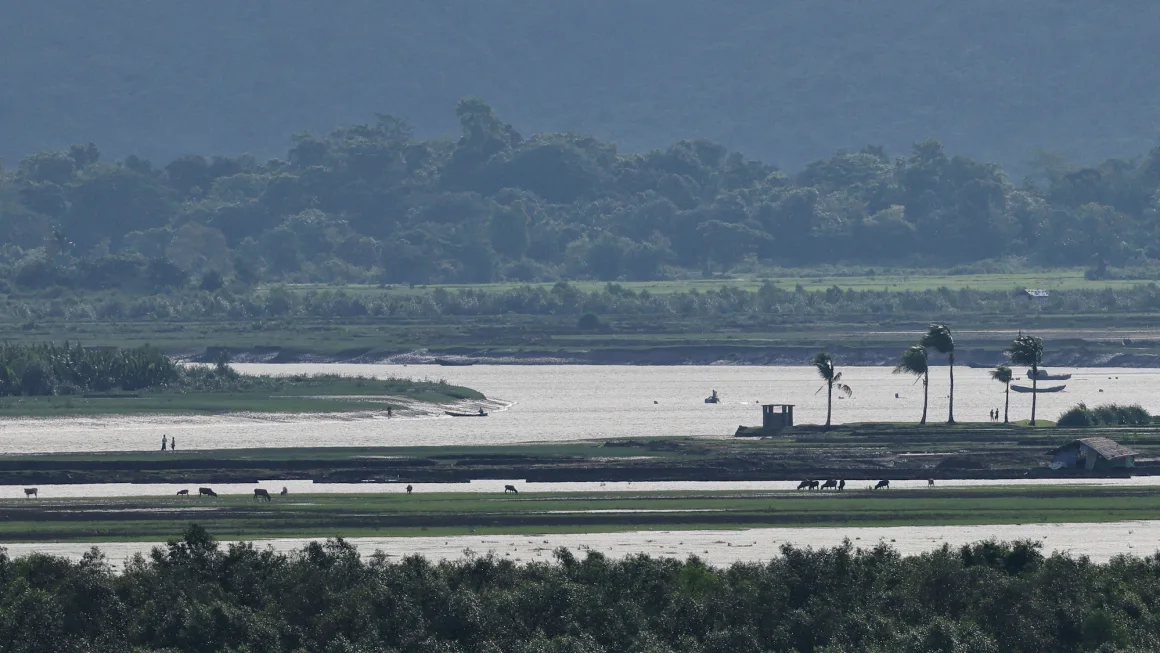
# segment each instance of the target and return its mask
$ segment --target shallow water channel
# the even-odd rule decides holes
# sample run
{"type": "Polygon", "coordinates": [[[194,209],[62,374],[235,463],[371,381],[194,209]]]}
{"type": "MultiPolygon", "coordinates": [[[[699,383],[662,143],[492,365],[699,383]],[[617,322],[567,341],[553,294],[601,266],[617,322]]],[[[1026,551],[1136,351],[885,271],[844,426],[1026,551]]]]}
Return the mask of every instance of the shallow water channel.
{"type": "MultiPolygon", "coordinates": [[[[51,419],[10,419],[0,421],[0,454],[62,452],[157,451],[163,435],[177,439],[179,451],[263,447],[489,445],[648,436],[729,436],[742,424],[755,425],[761,422],[759,403],[794,403],[797,423],[819,423],[825,419],[826,398],[813,367],[705,366],[555,366],[479,365],[464,367],[330,364],[236,365],[247,373],[276,374],[320,373],[441,379],[471,387],[498,401],[487,419],[454,419],[436,414],[419,418],[355,418],[337,415],[140,416],[51,419]],[[706,405],[703,400],[715,389],[722,403],[706,405]]],[[[1038,396],[1039,416],[1052,420],[1073,404],[1136,403],[1160,413],[1160,369],[1052,368],[1053,373],[1073,373],[1063,392],[1038,396]]],[[[834,400],[833,419],[836,423],[918,421],[922,403],[922,385],[885,367],[843,367],[844,380],[855,390],[852,398],[834,400]]],[[[1003,386],[989,379],[989,370],[960,367],[956,369],[956,416],[959,421],[986,421],[989,409],[1003,406],[1003,386]]],[[[931,372],[930,419],[941,420],[946,411],[947,368],[939,367],[931,372]]],[[[1030,413],[1031,395],[1011,393],[1011,419],[1025,419],[1030,413]]]]}

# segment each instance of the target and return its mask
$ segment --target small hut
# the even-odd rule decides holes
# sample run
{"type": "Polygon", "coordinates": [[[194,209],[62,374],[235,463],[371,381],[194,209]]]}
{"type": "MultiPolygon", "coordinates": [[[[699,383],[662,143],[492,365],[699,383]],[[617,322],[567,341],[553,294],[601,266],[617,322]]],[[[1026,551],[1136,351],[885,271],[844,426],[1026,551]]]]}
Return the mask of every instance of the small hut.
{"type": "Polygon", "coordinates": [[[737,436],[757,436],[773,435],[793,426],[793,411],[794,405],[786,404],[763,404],[762,409],[762,425],[758,427],[739,426],[736,432],[737,436]]]}
{"type": "Polygon", "coordinates": [[[1021,294],[1029,300],[1034,301],[1042,301],[1047,299],[1050,295],[1049,291],[1045,289],[1024,289],[1021,294]]]}
{"type": "Polygon", "coordinates": [[[1105,437],[1091,437],[1077,440],[1049,452],[1052,456],[1051,468],[1056,469],[1071,469],[1093,471],[1130,468],[1134,466],[1134,458],[1139,453],[1105,437]]]}

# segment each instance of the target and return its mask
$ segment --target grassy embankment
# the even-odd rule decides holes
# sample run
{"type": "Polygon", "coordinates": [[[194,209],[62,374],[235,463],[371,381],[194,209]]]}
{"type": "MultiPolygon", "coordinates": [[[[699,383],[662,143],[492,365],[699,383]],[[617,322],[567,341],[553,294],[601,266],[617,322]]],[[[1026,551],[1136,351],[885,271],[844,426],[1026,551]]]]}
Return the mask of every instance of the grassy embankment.
{"type": "MultiPolygon", "coordinates": [[[[262,479],[289,479],[336,483],[358,483],[363,481],[464,482],[479,479],[522,479],[532,482],[585,481],[661,481],[798,480],[805,478],[883,479],[1020,478],[1027,476],[1067,476],[1047,469],[1048,451],[1077,438],[1104,435],[1140,452],[1142,459],[1160,455],[1160,427],[1138,427],[1071,429],[1042,426],[1034,428],[988,424],[931,425],[856,424],[839,426],[830,431],[803,426],[786,435],[770,438],[659,438],[503,446],[268,449],[185,451],[163,456],[156,453],[54,454],[0,457],[0,485],[36,485],[114,482],[149,483],[250,483],[262,479]]],[[[1156,473],[1155,463],[1141,459],[1134,473],[1156,473]]]]}
{"type": "Polygon", "coordinates": [[[499,495],[436,493],[405,495],[401,486],[398,493],[366,495],[302,494],[256,502],[245,496],[222,496],[215,499],[166,497],[56,500],[0,500],[0,541],[73,541],[160,540],[170,537],[190,521],[199,522],[220,538],[399,536],[512,533],[517,534],[614,532],[628,530],[829,526],[905,526],[1117,521],[1152,518],[1160,508],[1160,493],[1149,489],[1122,489],[1091,487],[1001,487],[968,489],[850,490],[842,493],[768,492],[631,492],[499,495]]]}
{"type": "MultiPolygon", "coordinates": [[[[578,332],[575,315],[506,314],[497,316],[441,315],[436,318],[380,318],[376,317],[239,319],[121,320],[46,319],[35,322],[0,322],[0,339],[14,342],[79,340],[87,345],[132,346],[149,343],[171,353],[198,354],[216,346],[251,353],[267,352],[277,360],[296,360],[305,353],[340,360],[381,356],[424,348],[436,355],[488,353],[521,357],[576,355],[599,362],[678,362],[701,351],[713,356],[761,359],[773,351],[780,360],[806,360],[819,347],[837,347],[847,352],[878,350],[888,353],[912,340],[934,318],[951,321],[960,350],[999,353],[1018,329],[1032,330],[1049,341],[1049,354],[1073,349],[1092,359],[1111,353],[1160,354],[1153,330],[1159,315],[1142,312],[1072,311],[1056,315],[1021,303],[1020,315],[974,311],[942,316],[927,311],[828,313],[821,315],[742,315],[707,318],[624,314],[599,316],[613,328],[595,332],[578,332]],[[1123,337],[1136,339],[1130,348],[1120,343],[1123,337]]],[[[1029,273],[978,275],[897,274],[869,276],[828,276],[805,273],[767,280],[791,291],[797,286],[820,293],[834,286],[844,289],[885,290],[898,293],[942,288],[1008,291],[1029,287],[1068,290],[1122,289],[1140,284],[1136,281],[1088,281],[1078,269],[1029,273]]],[[[754,290],[767,281],[753,276],[728,279],[620,283],[626,289],[661,295],[693,290],[707,291],[728,287],[754,290]]],[[[497,293],[522,284],[492,284],[468,286],[393,287],[361,286],[288,286],[293,293],[338,289],[348,294],[404,296],[431,292],[439,288],[454,292],[462,288],[497,293]]],[[[605,288],[603,282],[577,282],[572,285],[586,292],[605,288]]]]}
{"type": "Polygon", "coordinates": [[[96,397],[80,395],[17,397],[0,397],[0,418],[23,417],[60,417],[90,415],[179,414],[218,414],[234,412],[270,413],[303,413],[385,411],[389,405],[396,410],[414,403],[444,404],[462,400],[483,399],[483,395],[473,390],[436,381],[414,381],[406,379],[373,379],[321,375],[310,377],[241,377],[241,382],[220,390],[158,389],[96,397]]]}

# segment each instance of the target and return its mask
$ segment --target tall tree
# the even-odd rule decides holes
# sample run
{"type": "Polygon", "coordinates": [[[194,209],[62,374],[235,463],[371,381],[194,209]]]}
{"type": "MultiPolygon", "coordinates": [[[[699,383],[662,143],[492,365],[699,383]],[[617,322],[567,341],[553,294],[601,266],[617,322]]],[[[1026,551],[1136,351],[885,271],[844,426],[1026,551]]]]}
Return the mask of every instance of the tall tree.
{"type": "Polygon", "coordinates": [[[836,371],[832,357],[827,352],[820,352],[813,358],[812,363],[825,383],[822,387],[827,389],[827,411],[826,428],[831,427],[832,400],[833,392],[835,388],[846,397],[852,396],[852,388],[842,382],[842,373],[836,371]]]}
{"type": "Polygon", "coordinates": [[[1010,383],[1013,377],[1011,368],[1005,365],[1000,365],[990,372],[990,376],[994,380],[1005,384],[1004,424],[1009,423],[1008,414],[1009,403],[1010,383]]]}
{"type": "Polygon", "coordinates": [[[912,374],[922,381],[924,391],[923,410],[920,424],[925,424],[927,419],[929,376],[929,362],[926,348],[922,344],[912,346],[903,352],[898,365],[894,368],[893,373],[897,374],[904,373],[912,374]]]}
{"type": "Polygon", "coordinates": [[[1043,350],[1043,342],[1040,338],[1020,333],[1013,342],[1010,348],[1005,352],[1013,364],[1030,366],[1029,374],[1032,380],[1033,390],[1031,419],[1029,423],[1032,427],[1036,425],[1037,387],[1037,379],[1039,366],[1042,362],[1043,350]]]}
{"type": "Polygon", "coordinates": [[[948,424],[954,424],[954,377],[955,345],[953,336],[950,328],[944,325],[931,324],[927,333],[921,340],[921,344],[926,348],[948,356],[950,369],[949,374],[950,384],[948,424]]]}

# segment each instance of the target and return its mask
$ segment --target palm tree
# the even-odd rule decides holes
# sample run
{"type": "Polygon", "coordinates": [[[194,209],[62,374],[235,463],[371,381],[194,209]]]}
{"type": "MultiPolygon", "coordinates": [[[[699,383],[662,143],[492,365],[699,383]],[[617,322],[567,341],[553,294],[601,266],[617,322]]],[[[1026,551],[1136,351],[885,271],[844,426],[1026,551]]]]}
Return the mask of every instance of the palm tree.
{"type": "Polygon", "coordinates": [[[954,374],[955,346],[953,336],[948,326],[931,324],[927,333],[921,340],[922,346],[948,356],[950,368],[950,396],[948,424],[954,424],[954,374]]]}
{"type": "Polygon", "coordinates": [[[1010,348],[1005,352],[1013,364],[1030,366],[1030,374],[1033,385],[1033,398],[1030,425],[1035,427],[1038,367],[1042,361],[1043,351],[1043,340],[1037,337],[1024,335],[1020,332],[1013,342],[1010,348]]]}
{"type": "Polygon", "coordinates": [[[1011,368],[1005,365],[998,365],[996,369],[991,371],[990,375],[993,380],[1004,383],[1006,388],[1005,392],[1004,421],[1005,424],[1009,423],[1008,416],[1009,401],[1010,383],[1013,377],[1011,368]]]}
{"type": "Polygon", "coordinates": [[[836,371],[832,357],[827,352],[820,352],[813,358],[812,363],[825,383],[822,387],[828,390],[826,429],[831,426],[832,398],[834,388],[847,397],[852,396],[852,389],[848,385],[841,383],[842,373],[836,371]]]}
{"type": "Polygon", "coordinates": [[[899,364],[894,368],[893,373],[910,373],[922,381],[924,390],[924,397],[923,410],[920,424],[926,424],[928,401],[929,371],[928,358],[926,348],[921,345],[914,345],[904,351],[900,358],[899,364]]]}

